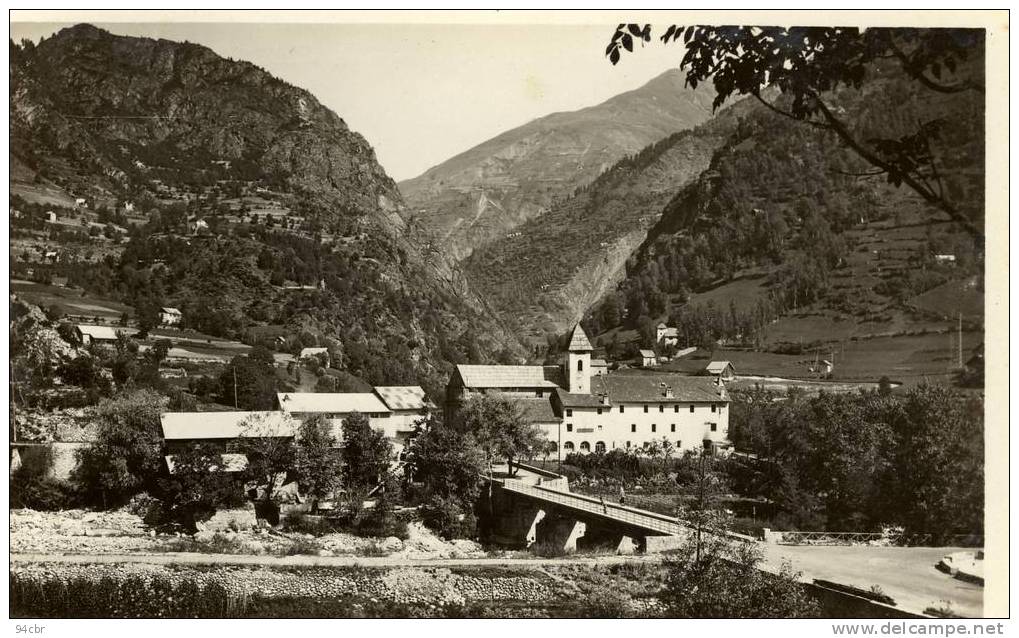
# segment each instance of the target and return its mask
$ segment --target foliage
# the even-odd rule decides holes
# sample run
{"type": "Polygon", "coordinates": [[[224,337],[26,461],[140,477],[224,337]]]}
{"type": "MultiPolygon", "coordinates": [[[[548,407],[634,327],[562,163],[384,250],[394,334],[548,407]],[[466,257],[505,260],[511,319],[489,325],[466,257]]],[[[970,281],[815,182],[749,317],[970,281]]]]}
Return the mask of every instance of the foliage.
{"type": "Polygon", "coordinates": [[[219,377],[219,397],[221,402],[245,410],[269,410],[273,408],[277,386],[277,382],[271,358],[268,362],[252,353],[248,355],[234,357],[219,377]]]}
{"type": "Polygon", "coordinates": [[[367,491],[379,484],[389,472],[393,456],[392,446],[382,432],[377,431],[371,427],[367,416],[359,413],[351,413],[343,422],[343,448],[342,452],[343,468],[343,480],[348,489],[359,491],[367,491]]]}
{"type": "Polygon", "coordinates": [[[542,441],[544,435],[537,426],[527,423],[516,405],[509,399],[495,395],[476,394],[467,398],[457,409],[452,420],[451,425],[462,433],[472,433],[485,455],[486,462],[490,465],[498,458],[506,458],[511,473],[515,473],[512,460],[519,457],[532,458],[542,441]]]}
{"type": "MultiPolygon", "coordinates": [[[[914,129],[898,137],[867,138],[854,131],[831,102],[831,94],[843,86],[858,89],[879,74],[885,59],[895,59],[905,74],[934,93],[950,94],[968,91],[984,94],[980,65],[965,65],[966,61],[983,57],[984,37],[980,29],[897,29],[841,27],[724,27],[702,26],[680,27],[671,25],[660,39],[667,43],[683,38],[685,53],[680,66],[687,72],[687,84],[694,88],[711,79],[716,92],[714,104],[716,109],[734,95],[750,95],[780,114],[830,132],[876,170],[869,174],[884,174],[891,185],[905,184],[980,240],[983,232],[966,201],[957,201],[938,169],[939,158],[932,149],[941,140],[942,130],[956,124],[941,118],[918,122],[914,129]],[[764,90],[775,86],[787,101],[779,105],[765,97],[764,90]]],[[[606,53],[614,65],[620,60],[620,42],[629,51],[634,37],[650,41],[650,25],[619,25],[606,53]]]]}
{"type": "Polygon", "coordinates": [[[759,494],[777,502],[784,511],[783,525],[799,529],[831,529],[876,530],[886,524],[900,524],[912,533],[979,533],[983,528],[983,418],[981,401],[960,395],[947,387],[922,384],[909,390],[892,393],[878,391],[852,395],[823,394],[810,398],[792,395],[783,399],[763,390],[734,391],[729,434],[737,448],[755,453],[760,458],[752,462],[731,461],[728,472],[744,493],[759,494]]]}
{"type": "Polygon", "coordinates": [[[95,440],[87,447],[77,452],[78,462],[71,479],[85,497],[104,507],[113,507],[124,503],[133,495],[154,483],[162,468],[160,414],[166,409],[167,399],[151,390],[137,390],[102,401],[96,409],[98,426],[95,440]]]}
{"type": "Polygon", "coordinates": [[[239,489],[225,470],[219,450],[210,444],[195,443],[173,455],[173,471],[159,481],[159,494],[165,517],[192,530],[196,528],[196,523],[210,519],[219,507],[236,499],[239,489]]]}
{"type": "Polygon", "coordinates": [[[336,441],[331,431],[331,425],[328,419],[321,415],[316,415],[305,420],[301,423],[298,433],[294,458],[294,471],[302,493],[314,499],[316,507],[318,500],[326,497],[339,487],[342,469],[342,458],[336,447],[336,441]]]}
{"type": "Polygon", "coordinates": [[[477,527],[477,519],[470,504],[452,497],[445,497],[435,494],[420,509],[423,523],[444,539],[467,538],[472,538],[476,535],[477,527]]]}
{"type": "Polygon", "coordinates": [[[60,480],[31,472],[19,470],[11,474],[10,481],[10,508],[26,508],[38,511],[57,511],[72,508],[79,502],[79,497],[72,485],[60,480]]]}
{"type": "Polygon", "coordinates": [[[435,414],[424,426],[424,432],[416,438],[408,451],[408,470],[414,480],[424,483],[427,494],[457,501],[469,508],[480,493],[479,477],[485,470],[485,458],[473,434],[447,425],[435,414]]]}
{"type": "Polygon", "coordinates": [[[696,547],[688,545],[666,560],[667,577],[661,600],[668,606],[670,617],[687,618],[801,618],[818,616],[819,608],[799,582],[788,564],[784,564],[778,574],[772,574],[761,569],[762,553],[754,544],[730,541],[723,536],[712,534],[700,546],[699,554],[696,547]]]}
{"type": "Polygon", "coordinates": [[[241,437],[238,443],[239,451],[247,456],[248,464],[243,474],[244,479],[255,484],[261,501],[272,502],[277,488],[283,485],[294,466],[295,447],[292,440],[298,425],[289,414],[284,412],[252,413],[241,422],[241,437]]]}

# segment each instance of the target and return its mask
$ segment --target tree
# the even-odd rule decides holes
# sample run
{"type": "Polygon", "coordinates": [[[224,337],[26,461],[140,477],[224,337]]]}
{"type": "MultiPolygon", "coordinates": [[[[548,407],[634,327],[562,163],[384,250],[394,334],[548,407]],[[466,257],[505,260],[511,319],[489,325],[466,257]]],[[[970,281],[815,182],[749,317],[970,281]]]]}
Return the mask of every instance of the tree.
{"type": "Polygon", "coordinates": [[[221,454],[214,446],[206,443],[196,443],[173,456],[173,468],[167,477],[159,481],[159,493],[164,516],[194,531],[197,522],[204,521],[212,517],[218,508],[232,499],[235,486],[225,471],[221,454]]]}
{"type": "Polygon", "coordinates": [[[246,481],[254,483],[264,502],[272,502],[277,488],[285,484],[288,474],[294,467],[295,448],[293,440],[297,425],[291,416],[284,412],[256,412],[245,418],[240,425],[241,435],[238,444],[239,450],[247,456],[248,463],[243,475],[246,481]]]}
{"type": "MultiPolygon", "coordinates": [[[[937,29],[828,27],[671,26],[660,38],[665,44],[683,39],[686,51],[679,67],[687,72],[686,83],[693,88],[710,79],[715,89],[714,109],[721,107],[732,95],[750,95],[774,112],[831,133],[875,170],[862,175],[883,175],[895,187],[904,184],[965,229],[976,241],[983,241],[982,224],[967,211],[965,199],[946,187],[943,165],[945,158],[936,154],[937,142],[953,123],[940,118],[918,122],[915,129],[897,138],[866,137],[855,131],[830,98],[839,87],[861,88],[870,76],[880,75],[885,60],[895,60],[904,74],[932,92],[942,94],[983,93],[981,64],[966,65],[966,61],[983,56],[984,38],[982,29],[937,29]],[[770,100],[765,89],[775,86],[784,100],[770,100]]],[[[651,25],[619,24],[605,53],[613,65],[618,64],[622,50],[633,51],[633,40],[651,41],[651,25]]]]}
{"type": "Polygon", "coordinates": [[[485,469],[485,456],[473,434],[459,430],[446,424],[439,417],[432,415],[424,426],[424,432],[416,438],[408,453],[408,465],[415,480],[424,483],[427,495],[453,499],[469,508],[480,494],[480,478],[485,469]]]}
{"type": "Polygon", "coordinates": [[[262,360],[246,356],[237,356],[232,359],[230,365],[226,367],[219,377],[219,393],[220,401],[227,405],[234,405],[237,409],[250,410],[272,410],[276,389],[276,379],[273,367],[262,360]]]}
{"type": "Polygon", "coordinates": [[[793,618],[816,617],[820,611],[816,602],[811,599],[788,563],[783,564],[778,574],[772,574],[761,569],[762,553],[754,543],[733,541],[720,534],[712,534],[705,543],[687,544],[674,556],[665,561],[666,581],[661,597],[669,611],[669,616],[681,618],[793,618]]]}
{"type": "Polygon", "coordinates": [[[145,297],[147,298],[140,298],[135,304],[135,316],[139,329],[138,338],[145,338],[152,329],[159,326],[160,322],[161,303],[156,299],[145,297]]]}
{"type": "Polygon", "coordinates": [[[473,433],[485,456],[486,462],[490,469],[496,458],[505,458],[511,475],[515,473],[513,462],[514,458],[534,456],[531,451],[537,447],[543,438],[543,433],[535,426],[526,422],[516,404],[504,397],[493,395],[475,395],[468,398],[457,410],[452,423],[453,427],[464,433],[473,433]]]}
{"type": "Polygon", "coordinates": [[[343,482],[352,490],[366,492],[377,485],[389,471],[393,455],[392,446],[383,433],[373,429],[365,415],[358,413],[351,413],[343,422],[343,482]]]}
{"type": "Polygon", "coordinates": [[[89,446],[78,451],[78,464],[72,475],[72,480],[89,499],[105,508],[122,504],[135,494],[154,484],[162,466],[160,415],[166,408],[168,399],[150,390],[138,390],[118,397],[102,401],[96,409],[98,422],[96,436],[89,446]]]}
{"type": "Polygon", "coordinates": [[[302,422],[298,433],[294,464],[294,468],[299,486],[303,493],[314,498],[313,507],[317,508],[318,500],[326,497],[339,487],[342,468],[342,460],[328,419],[321,415],[316,415],[302,422]]]}

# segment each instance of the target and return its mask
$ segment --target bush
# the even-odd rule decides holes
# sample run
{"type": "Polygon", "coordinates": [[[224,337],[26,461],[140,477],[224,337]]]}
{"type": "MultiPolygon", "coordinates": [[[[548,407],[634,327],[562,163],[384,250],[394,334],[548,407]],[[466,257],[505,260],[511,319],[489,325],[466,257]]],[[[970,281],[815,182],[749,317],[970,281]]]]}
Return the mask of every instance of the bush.
{"type": "Polygon", "coordinates": [[[420,509],[424,524],[446,540],[457,538],[473,538],[477,531],[477,519],[472,510],[465,507],[456,500],[435,496],[420,509]]]}
{"type": "Polygon", "coordinates": [[[292,544],[284,550],[284,555],[315,555],[323,548],[316,540],[302,538],[298,538],[293,540],[292,544]]]}
{"type": "Polygon", "coordinates": [[[10,508],[24,508],[41,511],[55,511],[69,509],[75,506],[78,500],[77,495],[72,486],[63,481],[19,470],[11,476],[10,491],[10,508]]]}

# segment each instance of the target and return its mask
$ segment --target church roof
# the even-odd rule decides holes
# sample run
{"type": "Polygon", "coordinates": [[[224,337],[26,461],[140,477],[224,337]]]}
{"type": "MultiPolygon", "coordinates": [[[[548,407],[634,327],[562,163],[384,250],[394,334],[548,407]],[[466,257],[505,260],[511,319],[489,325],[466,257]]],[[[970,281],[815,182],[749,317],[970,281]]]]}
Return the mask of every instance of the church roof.
{"type": "Polygon", "coordinates": [[[560,366],[495,365],[458,365],[457,369],[465,388],[556,388],[563,384],[562,373],[560,366]]]}
{"type": "Polygon", "coordinates": [[[569,352],[589,352],[594,349],[585,333],[579,323],[575,327],[572,333],[568,349],[569,352]]]}
{"type": "Polygon", "coordinates": [[[729,402],[724,386],[716,385],[716,379],[708,377],[698,377],[676,374],[616,374],[594,376],[591,380],[591,395],[607,394],[612,403],[627,402],[668,403],[666,402],[729,402]],[[672,397],[665,397],[665,385],[672,389],[672,397]]]}

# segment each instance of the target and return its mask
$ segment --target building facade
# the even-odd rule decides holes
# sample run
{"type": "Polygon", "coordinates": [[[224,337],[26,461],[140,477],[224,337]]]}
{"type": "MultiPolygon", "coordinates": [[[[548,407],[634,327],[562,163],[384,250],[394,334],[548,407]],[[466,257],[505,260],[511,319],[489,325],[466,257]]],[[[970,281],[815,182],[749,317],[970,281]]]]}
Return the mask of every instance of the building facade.
{"type": "Polygon", "coordinates": [[[572,452],[588,453],[642,447],[665,438],[679,451],[708,449],[713,452],[728,449],[729,396],[721,378],[629,370],[595,374],[590,360],[591,344],[578,324],[560,366],[458,366],[447,387],[447,413],[454,411],[466,399],[475,394],[497,394],[515,401],[529,421],[538,426],[563,455],[572,452]],[[534,404],[548,401],[547,410],[534,404]]]}

